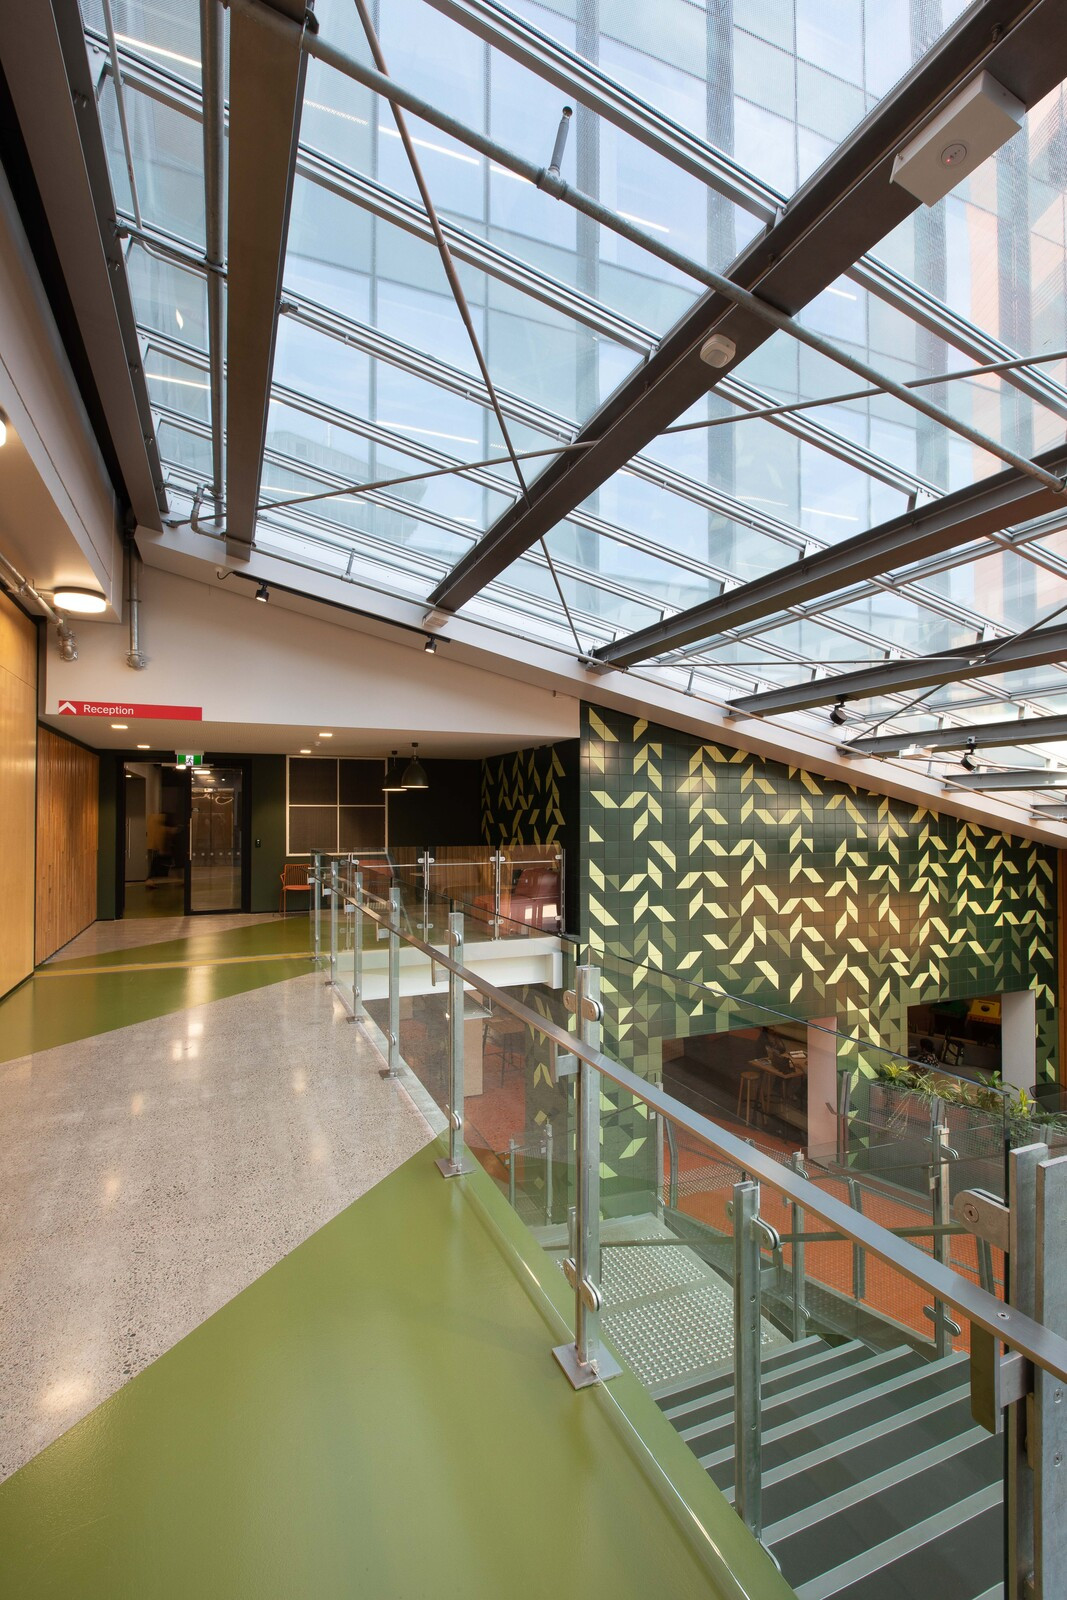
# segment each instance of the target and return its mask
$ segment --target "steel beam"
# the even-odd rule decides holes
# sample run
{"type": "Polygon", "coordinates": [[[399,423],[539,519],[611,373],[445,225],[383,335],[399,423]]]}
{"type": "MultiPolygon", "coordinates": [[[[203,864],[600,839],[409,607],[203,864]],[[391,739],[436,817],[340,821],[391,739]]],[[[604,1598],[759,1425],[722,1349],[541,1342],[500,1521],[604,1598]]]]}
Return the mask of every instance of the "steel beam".
{"type": "Polygon", "coordinates": [[[945,776],[946,786],[983,791],[1055,789],[1067,787],[1067,771],[1048,769],[1023,769],[1000,772],[964,772],[945,776]]]}
{"type": "Polygon", "coordinates": [[[873,668],[830,676],[752,695],[730,702],[732,713],[766,715],[809,708],[849,699],[864,699],[910,689],[978,679],[1067,659],[1067,626],[1033,631],[1004,639],[957,647],[930,655],[886,662],[873,668]]]}
{"type": "Polygon", "coordinates": [[[303,0],[265,0],[279,20],[288,20],[290,26],[266,27],[242,9],[230,9],[228,240],[226,432],[227,548],[231,559],[247,559],[253,545],[269,404],[279,302],[293,186],[307,57],[302,46],[306,11],[303,0]]]}
{"type": "MultiPolygon", "coordinates": [[[[732,590],[713,600],[600,648],[597,657],[616,666],[626,666],[777,613],[783,609],[885,574],[890,571],[1064,508],[1064,498],[1011,468],[813,555],[732,590]]],[[[1067,452],[1060,446],[1035,459],[1051,471],[1067,472],[1067,452]]]]}
{"type": "Polygon", "coordinates": [[[76,0],[41,0],[30,7],[0,6],[0,58],[97,393],[86,398],[90,411],[97,410],[107,431],[111,457],[122,480],[115,488],[124,493],[139,525],[159,531],[166,504],[147,388],[141,368],[136,325],[119,242],[115,234],[115,208],[88,52],[76,0]]]}
{"type": "MultiPolygon", "coordinates": [[[[948,93],[982,67],[1030,107],[1060,82],[1060,62],[1067,51],[1067,9],[1050,0],[988,0],[970,10],[805,184],[771,228],[743,252],[726,276],[785,314],[797,313],[918,207],[915,199],[890,179],[894,155],[948,93]]],[[[531,486],[528,500],[504,513],[430,597],[432,606],[456,611],[711,388],[716,376],[699,358],[700,347],[714,330],[734,341],[739,362],[770,338],[770,324],[711,290],[681,319],[643,368],[623,383],[579,433],[592,444],[578,459],[552,463],[531,486]]]]}
{"type": "Polygon", "coordinates": [[[995,747],[1067,740],[1067,716],[1051,716],[1042,718],[1016,719],[978,725],[934,729],[910,733],[898,733],[861,738],[839,748],[859,755],[895,755],[912,746],[918,746],[925,750],[995,747]]]}

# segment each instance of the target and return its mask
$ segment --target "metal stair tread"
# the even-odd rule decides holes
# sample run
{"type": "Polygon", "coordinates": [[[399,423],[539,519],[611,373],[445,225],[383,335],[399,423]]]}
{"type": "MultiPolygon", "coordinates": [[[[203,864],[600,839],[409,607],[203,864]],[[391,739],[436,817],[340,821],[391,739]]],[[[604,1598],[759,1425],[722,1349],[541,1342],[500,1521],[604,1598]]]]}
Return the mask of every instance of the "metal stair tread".
{"type": "MultiPolygon", "coordinates": [[[[902,1366],[904,1371],[911,1370],[911,1364],[919,1359],[905,1346],[888,1351],[869,1353],[866,1359],[837,1368],[782,1391],[762,1407],[765,1439],[774,1432],[773,1414],[780,1409],[821,1394],[828,1394],[835,1389],[835,1379],[840,1386],[851,1381],[862,1383],[865,1374],[895,1365],[902,1366]]],[[[678,1431],[687,1442],[730,1424],[732,1420],[732,1406],[729,1414],[693,1424],[678,1431]]],[[[837,1403],[844,1404],[852,1395],[840,1396],[837,1403]]],[[[861,1394],[871,1393],[871,1389],[863,1388],[861,1394]]]]}
{"type": "MultiPolygon", "coordinates": [[[[844,1419],[852,1412],[859,1412],[921,1381],[928,1382],[931,1374],[939,1375],[947,1370],[948,1363],[927,1366],[921,1372],[910,1372],[855,1397],[855,1404],[845,1407],[835,1405],[796,1418],[763,1436],[764,1445],[782,1442],[803,1431],[817,1428],[822,1424],[844,1419]]],[[[703,1466],[710,1468],[733,1457],[733,1443],[726,1447],[708,1453],[700,1457],[703,1466]]],[[[838,1436],[822,1441],[817,1449],[832,1448],[836,1454],[852,1435],[838,1436]]],[[[867,1425],[882,1428],[898,1426],[901,1413],[874,1419],[867,1425]]],[[[969,1383],[965,1381],[944,1393],[954,1399],[969,1393],[969,1383]]],[[[928,1407],[941,1396],[936,1393],[924,1397],[922,1404],[928,1407]]],[[[922,1415],[922,1406],[914,1408],[914,1414],[922,1415]]],[[[781,1463],[778,1468],[769,1468],[768,1472],[779,1470],[788,1463],[781,1463]]],[[[950,1357],[953,1366],[960,1364],[950,1357]]]]}
{"type": "Polygon", "coordinates": [[[971,1439],[964,1450],[930,1451],[909,1461],[906,1475],[889,1471],[858,1486],[862,1492],[854,1496],[836,1496],[811,1508],[804,1522],[802,1513],[791,1533],[775,1540],[775,1554],[788,1580],[797,1588],[824,1569],[827,1549],[832,1550],[839,1565],[845,1566],[918,1525],[939,1516],[950,1520],[955,1507],[1001,1483],[1002,1442],[980,1429],[980,1437],[971,1439]],[[842,1501],[824,1516],[824,1507],[834,1500],[842,1501]]]}
{"type": "MultiPolygon", "coordinates": [[[[810,1341],[806,1340],[790,1347],[795,1352],[812,1343],[819,1345],[816,1350],[806,1349],[804,1355],[791,1362],[779,1360],[772,1369],[768,1362],[761,1362],[761,1382],[763,1395],[774,1394],[776,1385],[780,1385],[801,1374],[821,1369],[827,1372],[842,1370],[860,1361],[870,1351],[859,1341],[851,1341],[839,1346],[831,1346],[820,1340],[810,1341]]],[[[704,1406],[730,1409],[733,1403],[733,1367],[723,1375],[725,1381],[717,1381],[713,1388],[698,1390],[683,1402],[664,1405],[661,1397],[659,1402],[665,1414],[678,1427],[680,1418],[698,1411],[704,1406]]]]}
{"type": "MultiPolygon", "coordinates": [[[[653,1394],[656,1402],[667,1415],[671,1415],[676,1406],[683,1404],[688,1400],[714,1396],[724,1390],[733,1392],[733,1364],[709,1370],[706,1374],[690,1374],[656,1389],[653,1394]]],[[[797,1352],[814,1348],[820,1353],[833,1348],[817,1335],[809,1335],[804,1340],[782,1347],[773,1347],[761,1363],[761,1371],[772,1372],[788,1365],[797,1352]]]]}
{"type": "MultiPolygon", "coordinates": [[[[765,1525],[763,1535],[765,1542],[772,1545],[785,1541],[795,1533],[822,1523],[844,1509],[862,1502],[900,1482],[901,1462],[894,1462],[879,1471],[857,1479],[846,1487],[811,1502],[774,1522],[765,1525]]],[[[946,1461],[991,1437],[983,1428],[975,1424],[915,1455],[907,1455],[906,1462],[910,1477],[918,1476],[938,1463],[946,1461]]]]}
{"type": "Polygon", "coordinates": [[[967,1497],[952,1508],[951,1521],[949,1512],[938,1513],[896,1534],[892,1537],[796,1588],[797,1600],[832,1600],[836,1596],[844,1596],[867,1576],[880,1571],[888,1577],[893,1564],[942,1536],[948,1527],[959,1528],[1002,1505],[1003,1487],[999,1482],[967,1497]]]}

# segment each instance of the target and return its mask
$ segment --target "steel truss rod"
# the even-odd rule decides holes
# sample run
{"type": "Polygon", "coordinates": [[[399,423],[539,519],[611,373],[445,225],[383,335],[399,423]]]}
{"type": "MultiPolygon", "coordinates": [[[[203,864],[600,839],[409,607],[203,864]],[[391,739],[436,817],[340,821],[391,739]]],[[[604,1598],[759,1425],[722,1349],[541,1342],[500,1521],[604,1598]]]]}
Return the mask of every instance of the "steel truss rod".
{"type": "Polygon", "coordinates": [[[1053,789],[1067,787],[1067,770],[1045,769],[1023,769],[998,772],[968,772],[946,775],[946,786],[950,783],[952,787],[984,791],[1031,789],[1053,789]]]}
{"type": "MultiPolygon", "coordinates": [[[[985,363],[981,371],[1003,371],[1010,381],[1042,405],[1067,416],[1067,390],[1030,367],[1052,357],[1012,358],[1007,348],[874,258],[866,257],[846,274],[925,328],[985,363]]],[[[557,279],[553,279],[452,222],[442,222],[454,256],[629,348],[646,355],[659,343],[656,334],[557,279]]],[[[415,204],[320,153],[305,149],[298,153],[297,174],[428,242],[433,238],[426,217],[415,204]]],[[[936,488],[809,418],[805,412],[836,402],[831,398],[766,408],[762,414],[795,436],[903,492],[937,494],[936,488]]],[[[194,90],[157,68],[126,56],[122,76],[130,85],[193,118],[200,116],[200,102],[194,90]]],[[[766,406],[766,396],[733,378],[723,378],[717,386],[720,394],[755,415],[754,407],[766,406]]],[[[694,422],[663,429],[670,432],[709,425],[694,422]]],[[[717,418],[716,425],[746,418],[717,418]]],[[[948,375],[923,382],[949,381],[948,375]]],[[[777,196],[777,209],[786,202],[777,196]]]]}
{"type": "MultiPolygon", "coordinates": [[[[391,102],[503,166],[696,281],[774,331],[780,331],[854,373],[959,436],[1059,494],[1065,491],[1064,481],[948,413],[802,325],[745,286],[686,257],[588,195],[471,128],[313,34],[301,35],[306,51],[391,102]]],[[[291,33],[277,13],[267,7],[264,0],[230,0],[234,10],[257,17],[266,27],[291,33]]],[[[431,597],[432,603],[450,608],[462,603],[460,589],[476,592],[455,574],[456,581],[431,597]]],[[[881,232],[895,210],[886,185],[881,232]]],[[[979,9],[983,13],[1003,9],[991,1],[979,9]]],[[[979,56],[984,57],[990,47],[987,36],[979,56]]],[[[943,91],[957,82],[958,66],[950,84],[941,85],[943,91]]],[[[904,214],[916,208],[909,195],[904,214]]],[[[920,69],[912,80],[916,85],[925,75],[920,69]]],[[[676,361],[695,353],[691,345],[676,361]]],[[[492,529],[485,540],[497,543],[492,529]]],[[[933,58],[947,52],[934,50],[933,58]]]]}
{"type": "Polygon", "coordinates": [[[810,708],[848,699],[865,699],[891,692],[973,679],[1062,661],[1067,654],[1067,626],[1031,630],[1017,636],[962,646],[931,655],[886,662],[873,669],[852,673],[831,675],[817,680],[767,691],[731,702],[730,711],[739,715],[767,715],[810,708]]]}
{"type": "MultiPolygon", "coordinates": [[[[645,357],[657,347],[657,334],[576,289],[507,254],[498,247],[450,221],[441,220],[453,255],[458,259],[645,357]]],[[[804,404],[814,407],[828,402],[812,402],[778,408],[769,407],[767,397],[746,383],[727,377],[718,384],[718,393],[747,413],[766,405],[769,420],[784,431],[905,494],[938,494],[936,487],[804,414],[804,404]]],[[[317,152],[301,149],[297,159],[297,174],[418,238],[433,242],[428,220],[418,205],[317,152]]],[[[123,80],[193,119],[200,116],[200,101],[193,90],[138,62],[135,66],[124,60],[123,80]]],[[[172,240],[163,240],[145,229],[143,243],[171,252],[185,264],[200,260],[172,240]]],[[[290,294],[287,300],[312,306],[290,294]]],[[[569,425],[565,437],[572,438],[575,427],[569,425]]]]}
{"type": "Polygon", "coordinates": [[[896,755],[914,745],[925,751],[1024,745],[1067,740],[1067,716],[1050,716],[997,722],[860,738],[839,747],[860,755],[896,755]]]}
{"type": "MultiPolygon", "coordinates": [[[[637,632],[597,651],[597,658],[622,667],[782,611],[806,600],[838,591],[943,551],[950,550],[1064,508],[1063,498],[1016,472],[1004,472],[902,516],[739,587],[703,605],[686,610],[659,625],[637,632]]],[[[1067,470],[1067,452],[1062,447],[1041,457],[1054,479],[1067,470]]]]}

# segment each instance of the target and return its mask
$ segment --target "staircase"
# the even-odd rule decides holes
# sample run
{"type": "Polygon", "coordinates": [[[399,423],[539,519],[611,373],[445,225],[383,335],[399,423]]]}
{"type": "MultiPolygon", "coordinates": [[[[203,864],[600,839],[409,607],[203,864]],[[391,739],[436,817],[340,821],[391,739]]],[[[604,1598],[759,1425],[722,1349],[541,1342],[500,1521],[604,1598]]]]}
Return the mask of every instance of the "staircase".
{"type": "MultiPolygon", "coordinates": [[[[833,1346],[816,1336],[765,1354],[762,1364],[762,1425],[763,1539],[801,1600],[1000,1600],[1003,1594],[1003,1443],[971,1420],[968,1357],[956,1354],[930,1363],[906,1346],[876,1351],[854,1340],[833,1346]]],[[[682,1380],[657,1394],[659,1405],[729,1499],[733,1494],[733,1376],[729,1372],[682,1380]]]]}

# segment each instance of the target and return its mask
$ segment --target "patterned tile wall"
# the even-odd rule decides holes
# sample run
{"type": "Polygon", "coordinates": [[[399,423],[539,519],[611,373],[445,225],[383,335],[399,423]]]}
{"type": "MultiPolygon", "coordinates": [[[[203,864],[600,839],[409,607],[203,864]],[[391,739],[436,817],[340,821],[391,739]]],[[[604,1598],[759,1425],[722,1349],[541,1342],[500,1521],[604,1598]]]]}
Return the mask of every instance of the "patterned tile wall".
{"type": "Polygon", "coordinates": [[[1056,850],[600,708],[584,707],[581,764],[581,899],[584,932],[604,953],[605,979],[619,990],[606,1046],[641,1072],[657,1072],[661,1039],[764,1021],[755,1007],[775,1007],[797,1017],[837,1016],[840,1030],[895,1049],[905,1044],[907,1005],[940,997],[965,998],[1030,987],[1036,991],[1039,1074],[1056,1075],[1056,850]],[[671,982],[629,980],[622,961],[633,958],[697,982],[714,981],[739,999],[731,1008],[671,982]]]}

